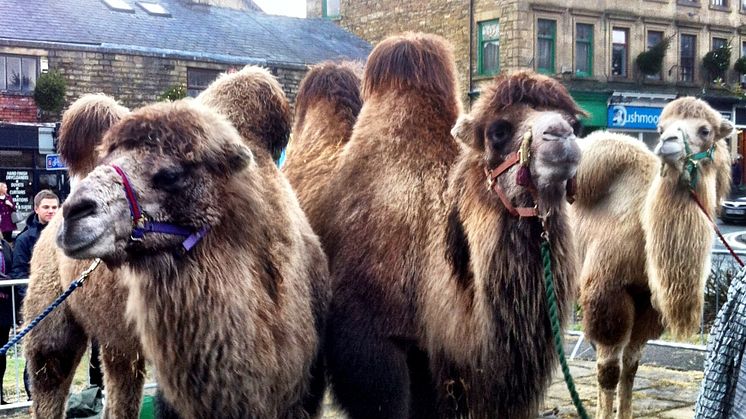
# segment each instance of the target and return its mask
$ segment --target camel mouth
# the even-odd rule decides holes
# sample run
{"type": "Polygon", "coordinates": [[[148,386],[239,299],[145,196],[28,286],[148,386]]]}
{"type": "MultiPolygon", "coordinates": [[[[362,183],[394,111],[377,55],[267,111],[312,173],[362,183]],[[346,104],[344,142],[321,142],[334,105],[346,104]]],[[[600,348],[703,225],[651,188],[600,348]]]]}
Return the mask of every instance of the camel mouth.
{"type": "Polygon", "coordinates": [[[57,244],[67,256],[76,259],[81,259],[104,258],[114,253],[115,245],[114,235],[112,230],[107,223],[100,222],[96,220],[87,219],[71,220],[66,219],[59,230],[56,238],[57,244]]]}

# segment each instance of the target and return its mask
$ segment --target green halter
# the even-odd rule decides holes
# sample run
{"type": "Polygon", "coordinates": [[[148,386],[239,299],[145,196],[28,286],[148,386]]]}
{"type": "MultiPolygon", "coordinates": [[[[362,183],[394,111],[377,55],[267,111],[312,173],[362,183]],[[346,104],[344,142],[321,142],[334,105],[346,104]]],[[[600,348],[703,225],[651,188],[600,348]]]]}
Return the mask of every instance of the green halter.
{"type": "Polygon", "coordinates": [[[696,153],[693,153],[689,144],[689,138],[687,133],[683,130],[679,128],[679,130],[682,134],[686,155],[684,159],[684,166],[682,174],[682,179],[689,184],[689,187],[693,190],[695,189],[699,179],[699,163],[703,160],[707,159],[711,162],[715,147],[714,143],[708,150],[696,153]]]}

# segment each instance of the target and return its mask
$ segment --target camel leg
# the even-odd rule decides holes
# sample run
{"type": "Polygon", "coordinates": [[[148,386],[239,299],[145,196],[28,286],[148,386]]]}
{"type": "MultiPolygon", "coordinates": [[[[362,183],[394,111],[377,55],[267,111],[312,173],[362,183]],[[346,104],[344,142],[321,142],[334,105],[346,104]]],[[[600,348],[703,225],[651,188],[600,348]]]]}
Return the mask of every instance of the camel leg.
{"type": "Polygon", "coordinates": [[[378,334],[371,316],[367,313],[360,313],[359,306],[355,308],[358,312],[354,316],[348,313],[349,309],[332,306],[328,323],[328,335],[326,352],[331,384],[336,400],[347,413],[350,419],[405,419],[409,417],[410,383],[406,351],[389,337],[378,334]]]}
{"type": "Polygon", "coordinates": [[[139,414],[145,377],[145,365],[143,357],[135,353],[126,353],[115,350],[109,346],[102,343],[100,352],[104,373],[104,382],[107,394],[105,418],[137,418],[139,414]]]}
{"type": "Polygon", "coordinates": [[[616,419],[632,419],[632,391],[635,377],[644,345],[645,344],[636,344],[627,346],[624,351],[622,363],[622,369],[617,391],[618,407],[616,419]]]}
{"type": "Polygon", "coordinates": [[[613,418],[613,407],[617,385],[619,381],[621,372],[621,358],[624,347],[623,345],[609,346],[601,344],[597,344],[597,369],[598,391],[598,401],[596,419],[609,419],[613,418]]]}
{"type": "Polygon", "coordinates": [[[25,343],[25,353],[32,391],[34,417],[46,419],[64,418],[66,401],[75,371],[86,348],[88,340],[83,330],[66,309],[60,308],[37,327],[29,336],[25,343]]]}

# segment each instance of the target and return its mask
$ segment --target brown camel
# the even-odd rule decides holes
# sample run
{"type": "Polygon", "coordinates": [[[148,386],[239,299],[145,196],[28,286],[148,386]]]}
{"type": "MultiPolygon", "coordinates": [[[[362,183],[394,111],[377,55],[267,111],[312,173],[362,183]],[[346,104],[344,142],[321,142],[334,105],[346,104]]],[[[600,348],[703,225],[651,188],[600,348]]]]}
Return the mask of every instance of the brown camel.
{"type": "Polygon", "coordinates": [[[683,175],[687,154],[685,140],[692,153],[712,150],[712,156],[698,161],[698,181],[694,189],[710,217],[714,216],[717,202],[727,194],[730,183],[729,154],[724,138],[732,132],[732,126],[704,102],[693,98],[680,98],[667,105],[661,115],[659,125],[661,140],[654,153],[632,137],[604,132],[595,133],[582,140],[583,158],[577,174],[577,202],[573,205],[574,223],[582,266],[580,274],[583,321],[586,335],[596,344],[598,375],[598,418],[612,418],[615,394],[618,402],[616,417],[621,419],[632,418],[632,387],[642,349],[648,340],[658,338],[666,327],[676,336],[687,336],[697,330],[702,309],[704,285],[710,270],[710,252],[713,237],[711,224],[690,193],[689,175],[683,175]]]}
{"type": "MultiPolygon", "coordinates": [[[[148,358],[153,362],[164,395],[182,417],[269,418],[303,418],[315,415],[322,394],[311,394],[313,364],[318,361],[326,299],[315,292],[327,282],[326,259],[290,187],[277,170],[259,166],[258,161],[272,161],[268,150],[251,151],[228,120],[195,100],[146,106],[132,113],[108,130],[101,145],[101,164],[82,180],[63,207],[64,222],[56,239],[68,256],[81,259],[99,257],[111,265],[123,264],[124,283],[129,293],[126,306],[148,358]],[[139,240],[132,240],[133,220],[126,185],[130,183],[140,207],[158,223],[167,223],[199,234],[187,238],[161,233],[147,234],[139,240]]],[[[253,135],[253,144],[266,144],[267,139],[253,135]]]]}
{"type": "MultiPolygon", "coordinates": [[[[88,337],[95,337],[99,343],[105,383],[107,390],[106,417],[138,418],[145,374],[144,360],[134,329],[124,318],[126,291],[121,285],[121,273],[101,267],[92,274],[86,286],[80,288],[62,305],[30,332],[23,342],[33,394],[33,410],[36,418],[64,418],[65,403],[75,370],[88,343],[88,337]]],[[[63,116],[58,149],[68,165],[70,175],[75,178],[83,178],[94,168],[97,160],[95,148],[106,130],[130,112],[110,98],[103,95],[87,95],[74,102],[63,116]]],[[[29,286],[23,305],[23,315],[28,321],[43,311],[91,262],[66,258],[54,243],[55,236],[63,217],[60,212],[42,232],[33,253],[29,286]]]]}
{"type": "Polygon", "coordinates": [[[286,159],[282,170],[295,190],[302,207],[317,234],[321,234],[325,230],[323,226],[326,216],[320,212],[319,204],[322,200],[321,194],[327,192],[326,186],[334,170],[342,148],[349,140],[362,103],[360,95],[360,80],[354,67],[348,63],[341,64],[326,62],[311,68],[302,81],[297,94],[295,108],[296,112],[292,138],[286,151],[286,159]]]}
{"type": "MultiPolygon", "coordinates": [[[[563,318],[573,294],[569,285],[574,273],[574,251],[567,239],[568,230],[563,201],[566,180],[573,175],[579,156],[572,127],[580,110],[559,82],[526,72],[500,78],[484,92],[473,113],[461,121],[454,130],[465,142],[463,154],[450,132],[459,114],[453,57],[445,41],[434,35],[407,34],[382,40],[370,55],[363,80],[364,102],[350,140],[340,155],[328,189],[336,192],[320,205],[329,219],[322,241],[328,252],[334,289],[328,327],[327,360],[334,396],[351,418],[533,417],[556,362],[546,310],[539,244],[542,225],[538,218],[513,218],[497,196],[486,189],[485,169],[494,169],[519,147],[526,132],[532,133],[530,168],[539,210],[544,214],[554,253],[554,271],[563,318]]],[[[514,170],[495,179],[512,203],[527,206],[534,197],[529,189],[516,186],[514,170]]]]}

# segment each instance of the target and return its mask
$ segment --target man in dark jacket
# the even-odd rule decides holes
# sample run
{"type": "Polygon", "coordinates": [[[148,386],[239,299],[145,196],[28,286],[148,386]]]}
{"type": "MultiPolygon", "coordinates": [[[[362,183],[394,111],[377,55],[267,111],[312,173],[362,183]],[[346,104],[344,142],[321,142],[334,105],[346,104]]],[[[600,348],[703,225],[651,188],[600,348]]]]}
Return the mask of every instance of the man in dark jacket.
{"type": "Polygon", "coordinates": [[[30,262],[34,246],[42,231],[54,216],[59,206],[59,198],[50,190],[45,189],[36,194],[34,201],[34,212],[28,217],[26,227],[22,233],[16,238],[13,257],[13,261],[10,276],[15,279],[28,278],[30,262]]]}
{"type": "MultiPolygon", "coordinates": [[[[42,190],[34,197],[34,211],[27,220],[27,225],[25,230],[16,238],[14,250],[12,267],[10,273],[11,278],[15,279],[28,278],[30,271],[30,262],[34,247],[40,235],[43,230],[53,218],[59,206],[59,198],[50,190],[42,190]]],[[[26,287],[17,287],[17,302],[19,308],[21,304],[26,292],[26,287]]],[[[26,369],[24,369],[24,384],[29,400],[31,399],[31,393],[26,369]]]]}

